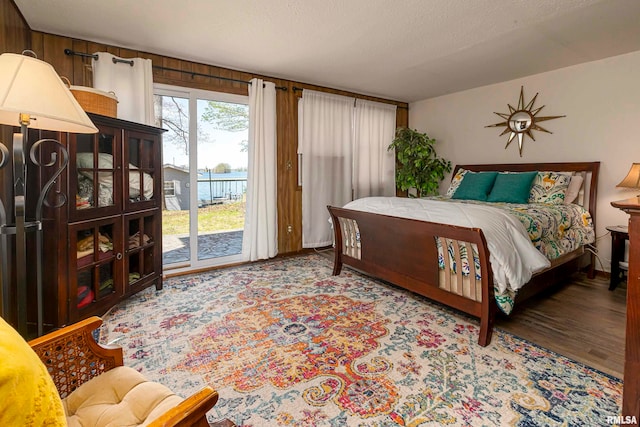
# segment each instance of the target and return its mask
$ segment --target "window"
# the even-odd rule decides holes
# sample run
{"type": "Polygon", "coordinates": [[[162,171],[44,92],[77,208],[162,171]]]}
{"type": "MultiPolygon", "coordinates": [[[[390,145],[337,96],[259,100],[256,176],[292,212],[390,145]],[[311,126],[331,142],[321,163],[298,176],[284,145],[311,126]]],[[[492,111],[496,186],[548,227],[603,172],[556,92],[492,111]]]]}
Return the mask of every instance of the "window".
{"type": "Polygon", "coordinates": [[[178,183],[178,185],[180,184],[175,181],[164,181],[163,192],[164,190],[164,196],[176,196],[176,187],[178,183]]]}

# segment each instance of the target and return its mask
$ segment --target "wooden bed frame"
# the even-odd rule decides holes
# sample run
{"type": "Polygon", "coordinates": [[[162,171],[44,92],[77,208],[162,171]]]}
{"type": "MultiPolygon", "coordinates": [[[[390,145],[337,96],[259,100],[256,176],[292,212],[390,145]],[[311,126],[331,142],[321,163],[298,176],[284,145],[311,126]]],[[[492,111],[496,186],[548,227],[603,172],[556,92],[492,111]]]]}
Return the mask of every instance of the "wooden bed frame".
{"type": "MultiPolygon", "coordinates": [[[[327,206],[333,222],[335,241],[333,275],[339,275],[344,264],[364,273],[389,282],[481,319],[478,344],[484,347],[490,343],[495,315],[498,310],[494,295],[493,276],[489,261],[489,252],[482,229],[455,226],[327,206]],[[454,243],[454,257],[460,265],[460,247],[466,246],[468,254],[474,245],[479,255],[481,278],[476,280],[474,266],[470,265],[471,270],[469,276],[463,276],[459,268],[457,273],[450,270],[448,258],[444,260],[445,270],[439,269],[436,239],[440,239],[444,248],[449,241],[454,243]]],[[[583,189],[575,202],[589,209],[595,228],[596,196],[599,162],[570,162],[564,163],[457,165],[454,174],[461,168],[473,171],[542,171],[573,172],[584,176],[583,189]]],[[[552,266],[537,274],[518,292],[516,300],[519,302],[563,280],[578,269],[584,260],[585,251],[583,247],[552,261],[552,266]]],[[[589,254],[589,273],[593,275],[593,256],[589,254]]],[[[444,250],[444,257],[449,258],[448,251],[444,250]]]]}

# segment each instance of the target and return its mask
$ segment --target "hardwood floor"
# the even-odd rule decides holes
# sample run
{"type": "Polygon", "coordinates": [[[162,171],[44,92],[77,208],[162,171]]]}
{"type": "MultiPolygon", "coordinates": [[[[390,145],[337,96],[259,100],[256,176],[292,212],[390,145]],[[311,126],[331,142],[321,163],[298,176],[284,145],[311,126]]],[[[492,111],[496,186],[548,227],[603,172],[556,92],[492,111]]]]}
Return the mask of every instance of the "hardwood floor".
{"type": "Polygon", "coordinates": [[[618,378],[623,379],[626,309],[626,285],[622,283],[613,291],[608,291],[609,279],[602,277],[587,279],[586,274],[580,273],[574,276],[572,281],[552,291],[533,297],[516,308],[510,316],[497,316],[496,327],[618,378]]]}

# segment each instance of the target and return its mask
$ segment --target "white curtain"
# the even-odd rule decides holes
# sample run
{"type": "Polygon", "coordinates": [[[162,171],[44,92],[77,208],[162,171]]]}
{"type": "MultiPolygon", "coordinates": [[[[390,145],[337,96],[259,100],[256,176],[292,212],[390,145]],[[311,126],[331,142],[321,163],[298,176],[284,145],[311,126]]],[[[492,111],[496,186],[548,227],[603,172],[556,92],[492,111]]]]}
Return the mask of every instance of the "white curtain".
{"type": "Polygon", "coordinates": [[[97,52],[98,59],[92,59],[93,77],[93,87],[108,92],[114,92],[118,99],[117,117],[123,119],[135,122],[154,125],[152,60],[140,58],[119,58],[107,52],[97,52]],[[133,61],[133,66],[123,62],[114,62],[114,59],[118,60],[133,61]]]}
{"type": "Polygon", "coordinates": [[[252,261],[274,257],[277,253],[277,201],[276,168],[277,164],[276,151],[276,93],[275,84],[271,82],[264,82],[260,79],[252,79],[249,88],[249,133],[248,156],[247,191],[245,222],[243,237],[243,246],[244,250],[252,261]]]}
{"type": "Polygon", "coordinates": [[[355,109],[354,138],[354,156],[353,189],[354,199],[371,196],[395,196],[395,152],[386,150],[394,138],[396,126],[396,106],[372,101],[357,99],[355,109]]]}
{"type": "Polygon", "coordinates": [[[354,98],[306,90],[304,89],[302,99],[302,113],[299,151],[302,156],[302,247],[307,248],[326,246],[332,244],[332,236],[327,205],[342,206],[351,200],[353,120],[354,98]]]}

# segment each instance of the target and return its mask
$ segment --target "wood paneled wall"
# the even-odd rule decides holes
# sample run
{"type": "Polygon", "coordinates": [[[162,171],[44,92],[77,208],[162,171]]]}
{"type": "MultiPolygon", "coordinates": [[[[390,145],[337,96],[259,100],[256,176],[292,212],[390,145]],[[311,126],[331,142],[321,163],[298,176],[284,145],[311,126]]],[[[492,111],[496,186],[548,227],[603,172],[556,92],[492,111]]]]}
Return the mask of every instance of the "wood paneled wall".
{"type": "MultiPolygon", "coordinates": [[[[22,16],[11,0],[0,0],[0,52],[10,52],[19,53],[30,47],[30,30],[22,16]]],[[[7,210],[8,220],[13,222],[12,219],[13,201],[9,200],[13,193],[11,180],[5,178],[6,171],[12,168],[9,164],[0,170],[0,196],[7,210]]],[[[13,129],[8,126],[0,125],[0,142],[6,145],[12,151],[12,139],[13,129]]],[[[17,305],[14,292],[8,299],[14,307],[17,305]]],[[[12,248],[9,254],[3,254],[1,255],[8,258],[11,263],[10,259],[12,248]]],[[[0,305],[3,304],[2,298],[2,294],[0,291],[0,305]]]]}
{"type": "MultiPolygon", "coordinates": [[[[0,28],[0,53],[5,52],[20,53],[24,50],[30,48],[30,30],[23,17],[11,0],[0,0],[0,22],[2,25],[0,28]]],[[[0,172],[0,196],[5,203],[5,207],[8,211],[7,213],[10,217],[13,207],[13,203],[7,199],[13,194],[11,179],[5,179],[4,174],[0,172]]],[[[8,126],[0,125],[0,141],[8,147],[11,152],[12,147],[12,141],[13,129],[8,126]]],[[[10,164],[0,171],[4,171],[10,169],[10,164]]]]}
{"type": "MultiPolygon", "coordinates": [[[[0,28],[0,52],[8,52],[19,53],[26,49],[30,49],[30,30],[21,14],[11,0],[0,0],[0,22],[2,25],[0,28]]],[[[0,141],[9,147],[12,137],[12,128],[0,125],[0,141]]],[[[2,182],[2,189],[10,183],[2,182]]],[[[2,195],[7,194],[2,190],[2,195]]]]}
{"type": "Polygon", "coordinates": [[[30,30],[18,9],[15,6],[11,0],[0,0],[0,21],[2,24],[0,31],[0,52],[14,52],[19,53],[23,50],[29,48],[30,40],[30,30]]]}
{"type": "Polygon", "coordinates": [[[302,91],[294,91],[294,87],[321,91],[394,104],[399,106],[397,114],[397,126],[408,126],[408,104],[361,95],[349,92],[234,70],[133,50],[29,30],[11,0],[0,0],[6,10],[1,20],[5,32],[17,33],[11,37],[16,40],[9,45],[0,45],[2,52],[20,52],[26,48],[32,49],[41,59],[52,64],[59,74],[68,78],[75,85],[92,86],[92,77],[90,67],[90,59],[65,55],[63,49],[71,49],[76,52],[89,53],[105,51],[124,58],[139,57],[151,59],[155,66],[185,71],[181,72],[154,69],[153,74],[154,82],[213,91],[247,95],[247,84],[228,81],[190,74],[195,73],[218,76],[247,81],[255,77],[271,81],[288,90],[277,90],[277,163],[278,250],[281,255],[302,250],[302,240],[301,189],[297,184],[297,100],[302,91]],[[15,27],[22,28],[19,32],[15,27]],[[8,12],[11,16],[5,17],[8,12]]]}

